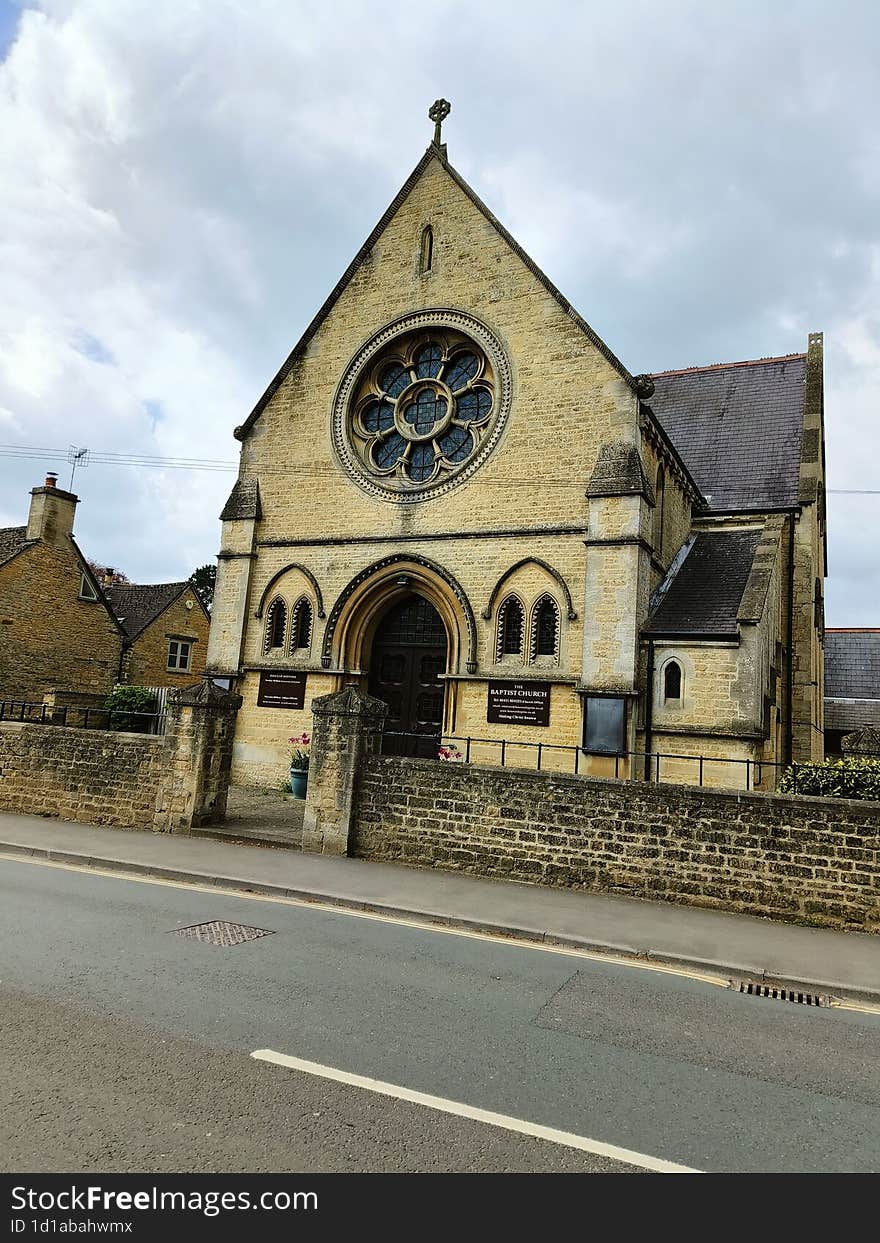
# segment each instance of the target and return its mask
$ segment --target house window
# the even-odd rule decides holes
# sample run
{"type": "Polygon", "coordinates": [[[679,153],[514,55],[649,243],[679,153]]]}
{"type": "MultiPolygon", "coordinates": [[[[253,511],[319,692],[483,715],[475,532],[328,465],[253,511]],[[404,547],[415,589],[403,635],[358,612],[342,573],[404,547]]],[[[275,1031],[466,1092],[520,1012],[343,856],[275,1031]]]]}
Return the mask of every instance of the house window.
{"type": "Polygon", "coordinates": [[[678,702],[682,697],[682,668],[676,660],[670,660],[665,667],[663,677],[663,697],[665,703],[671,701],[678,702]]]}
{"type": "Polygon", "coordinates": [[[496,660],[508,655],[522,655],[524,620],[522,604],[514,597],[508,597],[501,606],[499,611],[496,650],[496,660]]]}
{"type": "Polygon", "coordinates": [[[190,670],[192,642],[184,639],[169,639],[167,665],[168,671],[185,672],[190,670]]]}
{"type": "Polygon", "coordinates": [[[93,602],[98,600],[98,595],[84,572],[81,576],[79,591],[79,599],[93,602]]]}
{"type": "Polygon", "coordinates": [[[277,596],[268,609],[265,644],[265,652],[275,649],[282,649],[284,645],[284,639],[287,621],[287,611],[284,601],[277,596]]]}
{"type": "Polygon", "coordinates": [[[534,610],[532,629],[533,656],[543,656],[556,657],[558,653],[559,625],[559,612],[555,600],[548,596],[543,596],[537,603],[534,610]]]}
{"type": "Polygon", "coordinates": [[[309,648],[311,644],[312,618],[312,611],[310,603],[307,598],[303,597],[298,600],[293,609],[291,617],[291,636],[290,647],[292,652],[309,648]]]}
{"type": "Polygon", "coordinates": [[[621,755],[626,753],[625,723],[626,719],[626,701],[624,697],[601,696],[586,696],[584,700],[584,723],[583,748],[586,752],[600,754],[621,755]]]}

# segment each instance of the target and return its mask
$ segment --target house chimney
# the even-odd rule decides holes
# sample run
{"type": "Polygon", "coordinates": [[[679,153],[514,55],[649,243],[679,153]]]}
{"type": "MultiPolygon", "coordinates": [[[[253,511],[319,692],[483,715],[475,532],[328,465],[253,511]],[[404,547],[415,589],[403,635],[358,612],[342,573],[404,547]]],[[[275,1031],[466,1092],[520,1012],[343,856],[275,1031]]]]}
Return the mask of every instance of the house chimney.
{"type": "Polygon", "coordinates": [[[43,540],[51,544],[60,545],[72,535],[75,509],[79,499],[73,494],[57,488],[57,473],[47,472],[43,486],[35,488],[31,491],[31,502],[27,528],[27,539],[32,540],[43,540]]]}

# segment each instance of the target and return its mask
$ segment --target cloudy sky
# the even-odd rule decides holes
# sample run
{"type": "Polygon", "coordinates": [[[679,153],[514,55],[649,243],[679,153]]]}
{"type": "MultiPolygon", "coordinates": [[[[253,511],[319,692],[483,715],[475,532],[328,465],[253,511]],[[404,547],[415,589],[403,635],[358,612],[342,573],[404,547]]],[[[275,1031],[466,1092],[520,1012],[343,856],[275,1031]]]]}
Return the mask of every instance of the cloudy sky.
{"type": "MultiPolygon", "coordinates": [[[[803,350],[809,330],[825,330],[829,489],[880,489],[880,8],[874,0],[698,0],[542,0],[434,0],[428,5],[340,0],[0,0],[0,443],[65,451],[29,459],[0,456],[0,527],[25,521],[28,489],[52,468],[68,483],[67,448],[235,461],[232,427],[242,421],[432,137],[425,109],[440,94],[454,102],[444,133],[451,160],[634,373],[803,350]]],[[[87,554],[142,581],[183,577],[217,552],[219,511],[234,474],[91,464],[79,473],[77,535],[87,554]]],[[[828,624],[880,625],[880,496],[830,495],[828,624]]]]}

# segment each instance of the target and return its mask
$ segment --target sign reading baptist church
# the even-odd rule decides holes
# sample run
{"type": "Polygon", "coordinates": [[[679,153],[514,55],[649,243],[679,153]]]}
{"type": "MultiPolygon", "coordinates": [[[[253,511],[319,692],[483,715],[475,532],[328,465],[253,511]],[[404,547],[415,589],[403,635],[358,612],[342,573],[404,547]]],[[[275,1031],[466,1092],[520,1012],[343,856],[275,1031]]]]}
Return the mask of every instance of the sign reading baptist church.
{"type": "Polygon", "coordinates": [[[545,726],[549,725],[551,683],[524,681],[490,681],[488,685],[487,723],[523,724],[545,726]]]}
{"type": "Polygon", "coordinates": [[[304,705],[306,682],[306,673],[278,673],[261,671],[257,702],[258,706],[287,709],[302,709],[304,705]]]}

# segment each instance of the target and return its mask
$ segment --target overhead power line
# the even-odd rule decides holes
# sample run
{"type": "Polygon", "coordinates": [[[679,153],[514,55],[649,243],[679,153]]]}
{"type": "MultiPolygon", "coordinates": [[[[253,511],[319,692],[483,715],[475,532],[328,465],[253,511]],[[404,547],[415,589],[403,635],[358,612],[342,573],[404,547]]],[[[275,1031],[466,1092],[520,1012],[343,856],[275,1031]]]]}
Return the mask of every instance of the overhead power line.
{"type": "MultiPolygon", "coordinates": [[[[89,449],[87,459],[89,464],[154,468],[158,469],[191,470],[226,473],[238,473],[240,463],[230,460],[166,456],[93,450],[89,449]]],[[[71,446],[63,449],[0,444],[0,457],[30,459],[54,458],[70,461],[71,446]]],[[[259,475],[289,475],[307,478],[328,478],[337,474],[333,467],[283,465],[279,466],[260,466],[259,475]]],[[[583,481],[569,478],[532,476],[528,478],[509,477],[502,480],[485,480],[497,486],[518,486],[522,485],[579,488],[583,486],[583,481]]],[[[842,488],[827,488],[826,493],[837,495],[880,495],[880,489],[842,488]]]]}

